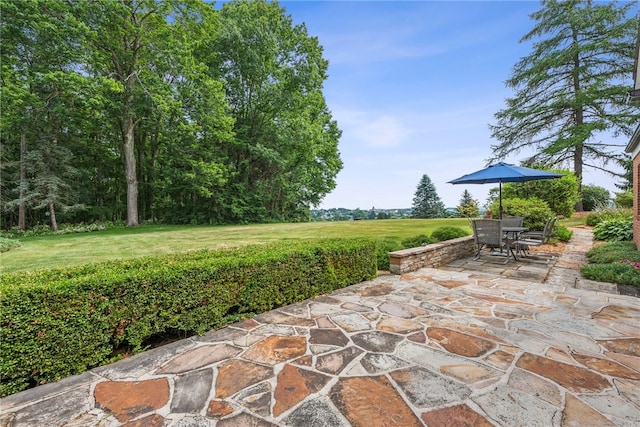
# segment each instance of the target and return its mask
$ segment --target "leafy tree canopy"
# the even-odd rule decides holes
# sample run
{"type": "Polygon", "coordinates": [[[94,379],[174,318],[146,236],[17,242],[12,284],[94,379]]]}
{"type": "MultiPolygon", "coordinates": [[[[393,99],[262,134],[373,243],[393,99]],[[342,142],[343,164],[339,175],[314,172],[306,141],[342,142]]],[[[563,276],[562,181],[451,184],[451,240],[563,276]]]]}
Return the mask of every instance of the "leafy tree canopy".
{"type": "Polygon", "coordinates": [[[163,1],[149,0],[96,0],[84,2],[60,0],[0,1],[2,49],[0,99],[3,115],[0,128],[2,227],[54,222],[56,209],[63,221],[126,220],[131,227],[142,221],[203,224],[309,220],[310,207],[317,205],[336,186],[336,177],[342,166],[338,145],[341,132],[324,99],[323,88],[328,66],[317,38],[309,35],[304,24],[296,25],[277,1],[241,0],[226,2],[220,9],[200,0],[163,1]]]}
{"type": "Polygon", "coordinates": [[[582,193],[583,207],[585,211],[592,211],[599,207],[607,207],[609,203],[611,196],[608,190],[602,187],[594,185],[584,185],[582,189],[582,193]]]}

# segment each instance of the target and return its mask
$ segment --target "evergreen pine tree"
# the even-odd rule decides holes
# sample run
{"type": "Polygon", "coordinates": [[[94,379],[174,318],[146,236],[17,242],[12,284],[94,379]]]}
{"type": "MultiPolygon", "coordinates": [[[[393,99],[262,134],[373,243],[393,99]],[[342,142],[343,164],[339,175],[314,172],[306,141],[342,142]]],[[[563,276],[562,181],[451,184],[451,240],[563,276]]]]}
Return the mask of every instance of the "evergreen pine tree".
{"type": "Polygon", "coordinates": [[[425,173],[422,177],[419,183],[413,199],[413,211],[412,216],[415,218],[436,218],[443,217],[445,208],[430,178],[425,173]]]}
{"type": "MultiPolygon", "coordinates": [[[[541,9],[531,15],[535,25],[520,41],[533,43],[531,54],[522,58],[513,68],[512,75],[506,82],[507,86],[515,90],[515,96],[506,99],[506,107],[495,114],[497,123],[491,127],[493,136],[499,143],[493,146],[493,160],[501,159],[532,147],[536,152],[524,161],[525,165],[543,164],[548,166],[570,164],[581,186],[584,166],[599,169],[614,175],[621,175],[609,167],[624,160],[624,155],[609,133],[615,136],[622,134],[631,135],[638,121],[638,113],[624,101],[629,87],[627,82],[632,73],[638,22],[634,11],[637,6],[636,1],[610,3],[576,0],[543,0],[541,9]]],[[[582,210],[579,202],[577,209],[582,210]]]]}
{"type": "Polygon", "coordinates": [[[470,193],[465,189],[461,197],[459,206],[457,206],[457,209],[463,217],[472,218],[478,216],[479,212],[479,202],[475,199],[473,199],[470,193]]]}

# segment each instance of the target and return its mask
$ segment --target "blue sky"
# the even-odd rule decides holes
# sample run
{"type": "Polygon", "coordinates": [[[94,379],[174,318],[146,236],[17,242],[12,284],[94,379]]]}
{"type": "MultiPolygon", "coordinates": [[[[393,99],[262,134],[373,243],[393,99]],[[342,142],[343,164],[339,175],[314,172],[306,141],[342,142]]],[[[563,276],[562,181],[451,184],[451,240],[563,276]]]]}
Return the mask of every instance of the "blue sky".
{"type": "MultiPolygon", "coordinates": [[[[531,45],[519,43],[520,38],[533,27],[529,14],[541,8],[538,1],[301,1],[280,1],[296,25],[305,22],[309,35],[318,37],[330,66],[324,92],[329,108],[343,133],[339,146],[344,167],[337,178],[337,187],[321,203],[320,208],[396,208],[411,207],[414,193],[423,174],[428,174],[445,206],[456,206],[466,188],[483,206],[492,185],[452,185],[445,182],[484,167],[491,154],[489,124],[495,123],[493,115],[504,106],[504,99],[514,94],[503,85],[516,61],[530,53],[531,45]]],[[[596,184],[615,192],[614,180],[606,175],[585,171],[584,184],[596,184]]],[[[527,154],[522,153],[506,160],[515,164],[527,154]]],[[[622,137],[620,144],[625,145],[629,141],[622,137]]]]}

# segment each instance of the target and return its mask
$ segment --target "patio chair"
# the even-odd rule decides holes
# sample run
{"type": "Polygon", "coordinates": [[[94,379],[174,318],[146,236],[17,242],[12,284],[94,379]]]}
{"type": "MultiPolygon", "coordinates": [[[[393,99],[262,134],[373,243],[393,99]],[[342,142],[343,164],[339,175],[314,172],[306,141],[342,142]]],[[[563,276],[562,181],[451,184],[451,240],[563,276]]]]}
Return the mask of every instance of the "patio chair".
{"type": "Polygon", "coordinates": [[[542,231],[527,231],[520,233],[519,240],[541,240],[543,245],[548,243],[553,233],[553,228],[555,227],[557,218],[555,217],[551,217],[546,222],[542,231]]]}
{"type": "Polygon", "coordinates": [[[517,232],[511,232],[504,229],[507,228],[512,228],[523,227],[523,223],[524,219],[523,217],[515,217],[512,216],[508,217],[504,217],[501,219],[501,223],[505,237],[508,237],[515,241],[514,237],[521,231],[517,232]]]}
{"type": "Polygon", "coordinates": [[[555,223],[557,219],[556,217],[551,217],[547,221],[543,230],[541,231],[528,231],[521,233],[520,238],[527,240],[542,240],[544,244],[548,243],[551,237],[553,232],[553,228],[555,227],[555,223]]]}
{"type": "MultiPolygon", "coordinates": [[[[551,237],[557,218],[553,217],[547,221],[543,230],[541,231],[530,231],[521,233],[516,241],[511,243],[516,247],[518,252],[526,255],[530,255],[529,248],[532,246],[541,246],[548,243],[551,237]]],[[[555,259],[552,255],[550,259],[555,259]]]]}
{"type": "Polygon", "coordinates": [[[503,217],[501,221],[502,221],[502,226],[505,227],[522,227],[524,218],[522,217],[503,217]]]}
{"type": "Polygon", "coordinates": [[[491,250],[499,249],[502,256],[506,256],[505,264],[509,262],[510,257],[516,258],[511,245],[511,240],[504,236],[502,229],[502,225],[501,220],[487,219],[477,219],[472,221],[472,225],[474,234],[474,239],[477,246],[477,252],[474,260],[478,260],[482,249],[487,248],[491,250]]]}

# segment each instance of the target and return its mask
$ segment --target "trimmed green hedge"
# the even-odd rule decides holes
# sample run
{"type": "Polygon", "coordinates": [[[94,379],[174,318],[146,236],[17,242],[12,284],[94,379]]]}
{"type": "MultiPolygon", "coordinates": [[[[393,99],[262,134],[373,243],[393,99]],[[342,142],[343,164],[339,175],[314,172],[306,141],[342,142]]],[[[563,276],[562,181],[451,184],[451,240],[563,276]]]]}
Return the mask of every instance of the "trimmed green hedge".
{"type": "Polygon", "coordinates": [[[325,240],[287,242],[218,251],[204,251],[93,264],[80,267],[0,275],[0,395],[5,396],[39,384],[54,381],[113,361],[119,348],[126,348],[133,353],[143,351],[153,337],[166,332],[203,333],[250,315],[309,298],[376,277],[375,243],[367,240],[329,239],[325,240]]]}

